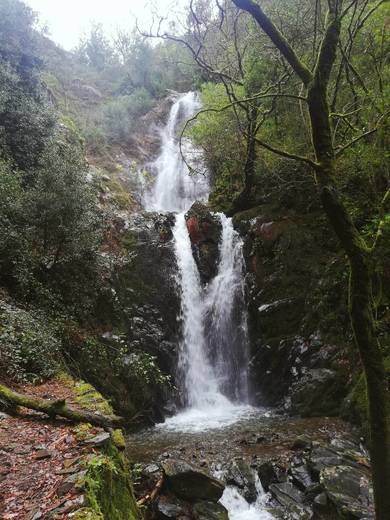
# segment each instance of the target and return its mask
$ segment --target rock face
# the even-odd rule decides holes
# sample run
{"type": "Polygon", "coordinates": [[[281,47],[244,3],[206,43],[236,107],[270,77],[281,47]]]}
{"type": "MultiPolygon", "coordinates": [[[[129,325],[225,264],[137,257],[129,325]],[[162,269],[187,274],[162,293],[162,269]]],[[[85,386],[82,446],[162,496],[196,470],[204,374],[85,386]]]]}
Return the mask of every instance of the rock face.
{"type": "Polygon", "coordinates": [[[203,472],[196,469],[184,461],[176,460],[172,460],[162,463],[166,485],[169,491],[180,498],[191,501],[200,501],[218,502],[222,495],[224,490],[224,484],[218,480],[210,476],[203,472]]]}
{"type": "Polygon", "coordinates": [[[320,477],[320,481],[328,498],[332,502],[341,518],[367,518],[368,514],[372,514],[373,495],[369,483],[368,473],[361,468],[352,468],[349,466],[335,466],[324,468],[321,472],[320,477]]]}
{"type": "Polygon", "coordinates": [[[252,369],[253,385],[258,391],[259,403],[273,406],[281,405],[289,412],[306,416],[337,415],[347,394],[348,378],[351,372],[349,355],[342,332],[348,322],[342,274],[345,268],[337,251],[337,245],[320,213],[306,214],[274,205],[261,206],[234,216],[234,224],[244,238],[244,255],[246,259],[249,312],[249,328],[251,336],[252,369]]]}
{"type": "Polygon", "coordinates": [[[243,460],[239,459],[232,462],[228,470],[227,475],[225,479],[228,484],[237,486],[241,490],[242,494],[246,500],[250,503],[255,502],[257,497],[257,493],[255,481],[253,472],[249,465],[243,460]]]}
{"type": "Polygon", "coordinates": [[[202,282],[207,283],[216,275],[219,252],[219,244],[221,233],[221,225],[217,216],[213,215],[205,205],[200,202],[195,202],[185,216],[188,230],[192,246],[194,257],[198,267],[202,282]]]}
{"type": "Polygon", "coordinates": [[[273,500],[271,504],[272,512],[276,518],[301,519],[319,518],[329,520],[339,518],[352,520],[357,519],[374,519],[373,502],[373,494],[370,485],[369,463],[364,452],[355,441],[351,439],[343,440],[336,438],[329,444],[322,444],[316,443],[312,446],[308,446],[301,442],[294,444],[295,455],[289,462],[286,476],[278,466],[269,461],[258,466],[257,471],[264,488],[270,492],[273,500]]]}

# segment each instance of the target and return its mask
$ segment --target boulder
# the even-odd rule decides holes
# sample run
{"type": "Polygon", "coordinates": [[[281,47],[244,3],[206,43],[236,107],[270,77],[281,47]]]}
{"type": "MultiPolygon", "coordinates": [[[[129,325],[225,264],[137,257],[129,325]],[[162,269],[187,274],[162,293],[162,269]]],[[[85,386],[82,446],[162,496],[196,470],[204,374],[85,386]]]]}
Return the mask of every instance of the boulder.
{"type": "Polygon", "coordinates": [[[230,466],[227,473],[226,480],[227,484],[233,485],[238,487],[241,491],[241,493],[244,497],[249,503],[255,502],[257,497],[257,493],[255,480],[255,476],[253,471],[247,463],[243,459],[239,459],[234,461],[230,466]]]}
{"type": "Polygon", "coordinates": [[[293,482],[301,491],[305,491],[314,484],[313,480],[310,473],[309,469],[305,463],[300,465],[290,467],[290,474],[292,478],[293,482]]]}
{"type": "Polygon", "coordinates": [[[320,477],[320,481],[329,499],[335,507],[340,517],[346,519],[375,518],[373,503],[373,493],[370,484],[368,472],[363,469],[350,466],[341,465],[339,466],[327,467],[321,470],[320,477]]]}
{"type": "Polygon", "coordinates": [[[284,507],[293,517],[297,517],[303,520],[309,520],[312,516],[312,511],[304,503],[304,496],[291,482],[284,482],[286,483],[272,484],[270,485],[269,489],[272,495],[280,505],[284,507]]]}
{"type": "Polygon", "coordinates": [[[308,463],[311,472],[314,478],[318,478],[321,471],[325,468],[340,465],[350,465],[354,464],[353,459],[347,459],[342,452],[336,451],[336,450],[326,446],[318,446],[312,450],[308,463]]]}
{"type": "Polygon", "coordinates": [[[270,484],[274,483],[285,482],[286,478],[285,474],[277,467],[271,462],[267,461],[258,466],[257,470],[260,481],[265,491],[269,491],[270,484]]]}
{"type": "Polygon", "coordinates": [[[218,502],[222,495],[225,487],[222,482],[195,468],[186,462],[179,460],[167,460],[162,463],[166,486],[170,492],[182,499],[192,501],[197,501],[202,500],[214,502],[218,502]]]}
{"type": "Polygon", "coordinates": [[[202,501],[195,504],[193,508],[193,515],[196,520],[229,520],[228,513],[225,507],[221,504],[213,502],[206,501],[202,501]]]}
{"type": "Polygon", "coordinates": [[[159,497],[155,507],[155,511],[157,519],[166,520],[175,519],[181,516],[186,514],[188,511],[188,506],[177,498],[170,496],[163,496],[165,495],[159,497]]]}
{"type": "Polygon", "coordinates": [[[219,245],[221,234],[221,224],[219,218],[211,213],[205,205],[199,202],[195,202],[185,216],[187,227],[191,242],[194,257],[197,264],[201,279],[203,283],[208,283],[216,274],[219,255],[219,245]]]}

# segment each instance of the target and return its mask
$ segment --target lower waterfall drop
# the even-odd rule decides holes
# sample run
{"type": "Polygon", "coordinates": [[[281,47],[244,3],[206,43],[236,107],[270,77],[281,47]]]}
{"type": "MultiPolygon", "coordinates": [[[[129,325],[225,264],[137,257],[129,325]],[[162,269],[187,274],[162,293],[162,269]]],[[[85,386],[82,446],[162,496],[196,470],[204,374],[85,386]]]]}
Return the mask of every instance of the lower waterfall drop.
{"type": "Polygon", "coordinates": [[[247,332],[244,293],[242,242],[231,221],[223,214],[219,215],[222,228],[222,233],[219,251],[219,262],[217,274],[207,286],[202,286],[198,269],[193,254],[184,213],[176,215],[176,222],[173,230],[175,253],[178,268],[177,279],[181,294],[181,306],[182,338],[179,357],[179,368],[181,387],[186,407],[181,413],[166,420],[162,427],[187,431],[198,431],[218,427],[235,422],[240,417],[249,414],[254,410],[248,403],[247,360],[247,332]]]}

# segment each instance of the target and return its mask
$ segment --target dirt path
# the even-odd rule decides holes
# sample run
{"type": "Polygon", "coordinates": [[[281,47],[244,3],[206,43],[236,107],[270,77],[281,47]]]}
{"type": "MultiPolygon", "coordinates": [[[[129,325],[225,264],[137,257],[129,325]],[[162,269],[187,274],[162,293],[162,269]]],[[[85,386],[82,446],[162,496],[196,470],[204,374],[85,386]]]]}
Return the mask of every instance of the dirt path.
{"type": "MultiPolygon", "coordinates": [[[[25,410],[20,416],[12,417],[0,413],[0,518],[6,520],[16,519],[21,520],[36,520],[50,518],[61,520],[68,517],[71,512],[82,507],[84,500],[82,492],[77,489],[76,483],[69,482],[74,475],[75,481],[82,470],[80,464],[86,455],[95,451],[95,447],[83,444],[83,426],[75,426],[64,421],[50,420],[44,415],[25,410]]],[[[45,398],[66,398],[69,403],[76,407],[77,403],[71,388],[59,381],[53,381],[39,386],[25,386],[18,389],[24,393],[45,398]]],[[[88,435],[103,431],[98,428],[89,429],[88,435]]]]}

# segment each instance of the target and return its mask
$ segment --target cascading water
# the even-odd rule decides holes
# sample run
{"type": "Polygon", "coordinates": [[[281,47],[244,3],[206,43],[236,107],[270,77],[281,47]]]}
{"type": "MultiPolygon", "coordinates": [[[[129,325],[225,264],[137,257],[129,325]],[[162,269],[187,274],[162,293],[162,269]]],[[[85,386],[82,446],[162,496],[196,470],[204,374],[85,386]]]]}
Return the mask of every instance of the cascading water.
{"type": "MultiPolygon", "coordinates": [[[[247,332],[244,293],[242,243],[229,218],[219,213],[222,230],[219,251],[219,262],[217,274],[206,287],[202,285],[197,265],[194,259],[184,214],[196,200],[207,200],[209,192],[209,180],[207,176],[191,176],[189,170],[180,153],[178,134],[184,124],[200,107],[197,93],[190,92],[180,96],[172,106],[166,126],[161,130],[161,151],[152,166],[156,173],[155,185],[145,198],[145,206],[147,210],[177,213],[175,226],[173,230],[175,253],[178,268],[177,279],[181,294],[181,309],[182,339],[179,360],[180,387],[186,407],[183,412],[165,422],[163,427],[194,429],[213,427],[232,422],[242,413],[246,413],[251,409],[248,405],[247,364],[247,332]]],[[[199,153],[188,139],[183,141],[182,149],[189,160],[195,156],[199,159],[199,153]]]]}
{"type": "MultiPolygon", "coordinates": [[[[209,192],[209,182],[207,177],[203,175],[190,175],[188,166],[183,160],[179,143],[178,133],[184,123],[201,107],[197,94],[193,92],[189,92],[180,96],[172,106],[167,123],[160,133],[161,141],[161,150],[159,155],[152,165],[152,169],[157,173],[156,181],[151,192],[145,196],[144,205],[146,210],[153,211],[181,212],[187,210],[195,200],[207,200],[209,192]]],[[[199,162],[199,155],[189,139],[182,138],[182,152],[193,162],[199,162]],[[198,161],[194,160],[197,156],[198,161]]]]}

